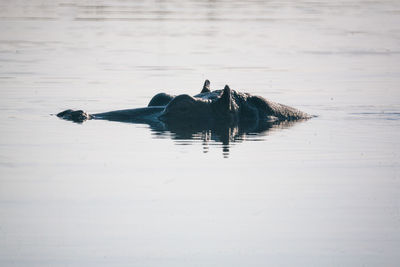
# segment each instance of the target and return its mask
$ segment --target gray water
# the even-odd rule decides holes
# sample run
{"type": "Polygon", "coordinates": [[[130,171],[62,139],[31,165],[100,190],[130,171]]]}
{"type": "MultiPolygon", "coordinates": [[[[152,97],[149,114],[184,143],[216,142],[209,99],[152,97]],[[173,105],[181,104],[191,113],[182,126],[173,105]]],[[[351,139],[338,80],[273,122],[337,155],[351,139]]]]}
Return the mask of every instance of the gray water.
{"type": "Polygon", "coordinates": [[[394,1],[166,1],[11,1],[1,0],[0,8],[0,266],[400,266],[400,1],[394,1]],[[68,108],[83,109],[91,113],[146,106],[153,95],[160,92],[195,95],[200,92],[204,79],[210,79],[212,88],[219,89],[228,83],[233,89],[263,96],[271,100],[293,106],[318,117],[284,127],[277,127],[262,133],[247,134],[222,140],[211,131],[181,137],[170,131],[158,132],[147,125],[105,121],[89,121],[78,125],[50,115],[68,108]]]}

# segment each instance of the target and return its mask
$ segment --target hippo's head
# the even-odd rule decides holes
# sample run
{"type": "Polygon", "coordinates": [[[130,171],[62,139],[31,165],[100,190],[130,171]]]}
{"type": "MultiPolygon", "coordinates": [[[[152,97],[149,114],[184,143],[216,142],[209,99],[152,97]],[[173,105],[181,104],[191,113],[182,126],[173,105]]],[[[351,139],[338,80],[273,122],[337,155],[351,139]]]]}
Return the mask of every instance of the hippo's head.
{"type": "Polygon", "coordinates": [[[218,98],[211,100],[193,97],[186,95],[180,95],[175,97],[166,107],[160,118],[160,120],[168,122],[177,122],[181,123],[190,122],[233,122],[237,121],[238,106],[232,99],[230,87],[226,86],[218,98]]]}
{"type": "Polygon", "coordinates": [[[208,100],[198,99],[185,94],[177,96],[168,104],[159,118],[160,120],[168,122],[181,122],[205,120],[209,120],[212,116],[211,111],[211,107],[208,100]]]}

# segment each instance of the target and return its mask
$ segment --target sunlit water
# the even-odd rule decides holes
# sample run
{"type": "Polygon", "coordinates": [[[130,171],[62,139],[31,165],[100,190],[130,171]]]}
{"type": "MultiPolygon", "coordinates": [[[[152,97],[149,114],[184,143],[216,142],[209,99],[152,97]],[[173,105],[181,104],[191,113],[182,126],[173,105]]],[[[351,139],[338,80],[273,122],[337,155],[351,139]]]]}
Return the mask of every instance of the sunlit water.
{"type": "Polygon", "coordinates": [[[4,1],[0,4],[0,266],[400,266],[400,1],[158,1],[4,1]],[[50,115],[68,108],[97,112],[146,106],[151,97],[159,92],[198,94],[206,77],[214,90],[228,84],[234,89],[251,93],[298,108],[319,117],[285,127],[277,127],[262,133],[248,134],[226,140],[206,131],[187,136],[157,131],[146,125],[104,121],[91,121],[75,124],[50,115]]]}

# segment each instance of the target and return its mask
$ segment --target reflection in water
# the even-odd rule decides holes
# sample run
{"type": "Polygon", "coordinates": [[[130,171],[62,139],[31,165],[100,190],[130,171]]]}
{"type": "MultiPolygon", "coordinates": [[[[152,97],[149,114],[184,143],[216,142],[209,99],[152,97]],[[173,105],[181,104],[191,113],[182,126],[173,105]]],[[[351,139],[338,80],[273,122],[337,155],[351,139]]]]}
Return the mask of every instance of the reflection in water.
{"type": "Polygon", "coordinates": [[[192,145],[197,141],[202,141],[203,151],[205,153],[209,152],[209,147],[212,142],[222,147],[222,153],[225,158],[229,157],[230,152],[230,148],[233,144],[245,141],[260,141],[271,132],[277,130],[289,128],[301,120],[296,121],[264,122],[251,123],[232,125],[198,125],[178,124],[174,125],[162,123],[149,123],[150,129],[152,130],[154,138],[161,138],[168,137],[177,141],[176,144],[192,145]]]}

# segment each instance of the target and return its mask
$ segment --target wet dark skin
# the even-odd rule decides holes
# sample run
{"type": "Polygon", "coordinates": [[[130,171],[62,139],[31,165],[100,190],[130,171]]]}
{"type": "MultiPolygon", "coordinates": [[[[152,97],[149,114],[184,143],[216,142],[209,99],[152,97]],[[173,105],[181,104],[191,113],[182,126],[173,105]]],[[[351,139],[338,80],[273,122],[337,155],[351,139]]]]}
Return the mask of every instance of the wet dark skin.
{"type": "Polygon", "coordinates": [[[247,93],[241,93],[231,89],[226,85],[224,89],[212,91],[210,89],[210,82],[206,79],[200,94],[194,96],[184,95],[175,96],[164,93],[157,94],[152,98],[147,107],[141,108],[111,111],[102,113],[90,114],[80,110],[66,110],[57,114],[57,116],[63,119],[79,123],[92,119],[99,120],[106,120],[137,123],[180,125],[188,124],[195,125],[202,125],[207,128],[211,128],[217,125],[255,124],[266,122],[293,121],[312,118],[308,114],[294,108],[267,100],[263,97],[251,95],[247,93]]]}

